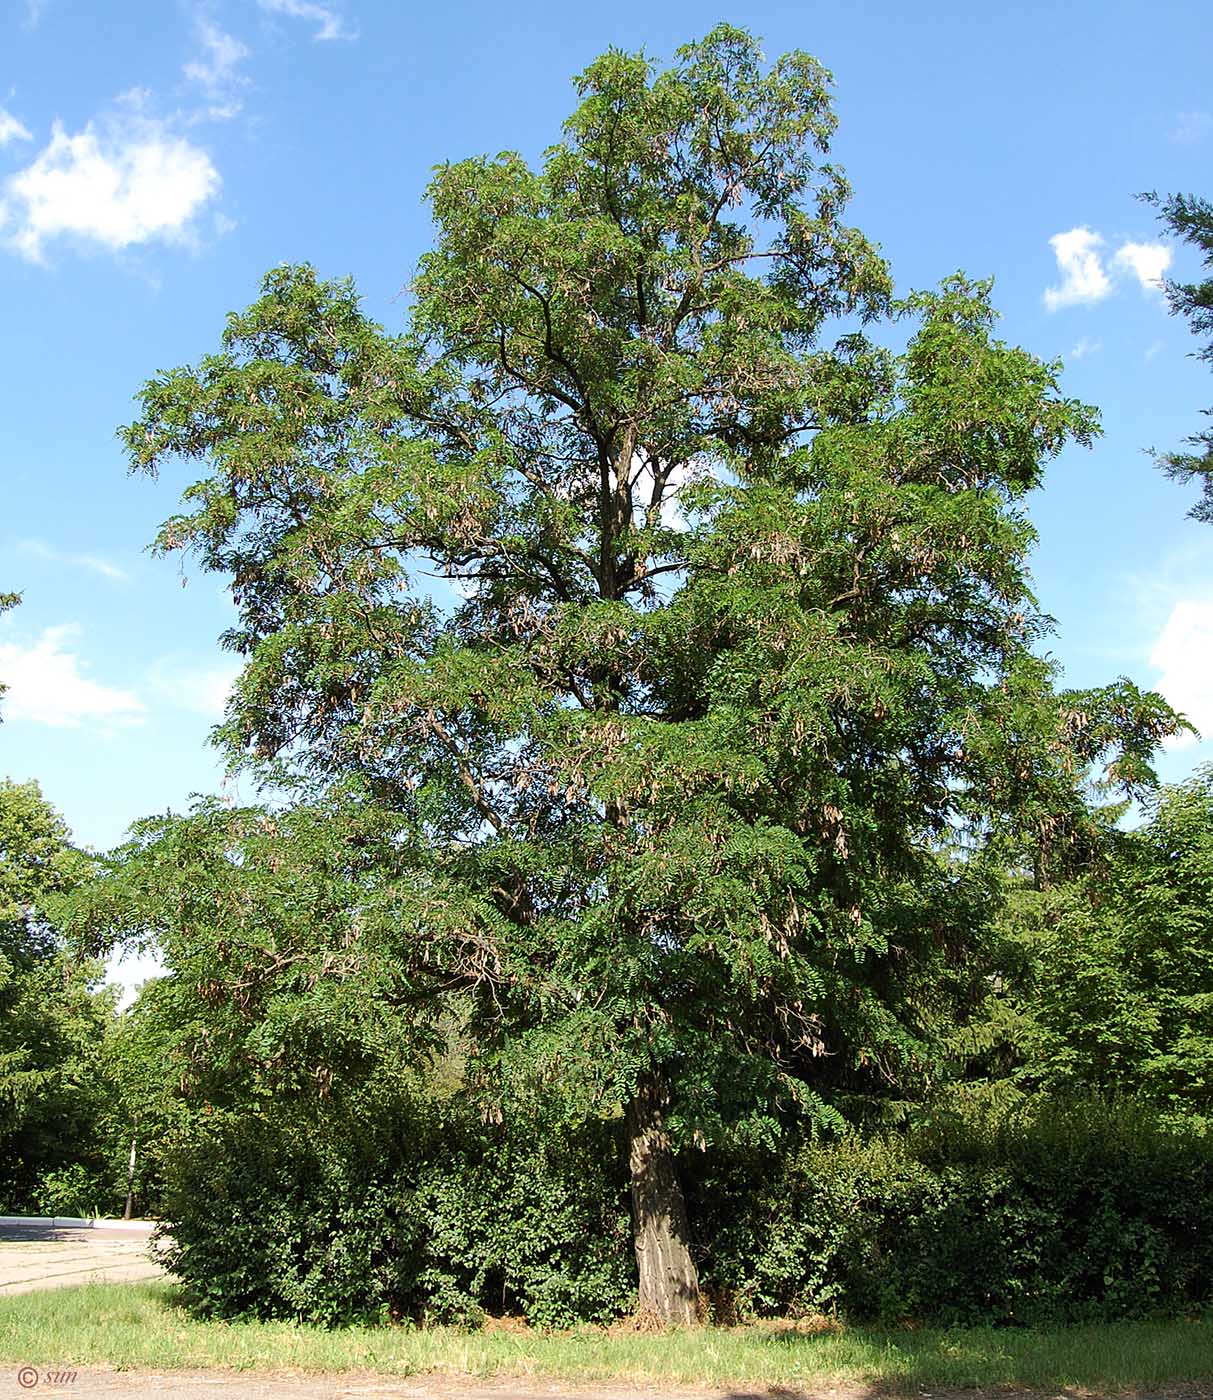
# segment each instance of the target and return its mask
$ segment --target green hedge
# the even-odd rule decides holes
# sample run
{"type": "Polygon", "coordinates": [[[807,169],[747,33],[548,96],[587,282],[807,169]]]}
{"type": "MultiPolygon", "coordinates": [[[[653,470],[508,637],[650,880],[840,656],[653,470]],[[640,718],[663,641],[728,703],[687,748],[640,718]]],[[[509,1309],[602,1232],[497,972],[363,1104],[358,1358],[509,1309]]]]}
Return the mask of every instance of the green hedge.
{"type": "MultiPolygon", "coordinates": [[[[1023,1324],[1124,1318],[1198,1310],[1213,1296],[1213,1142],[1165,1133],[1134,1112],[1087,1109],[997,1131],[955,1124],[904,1138],[793,1144],[779,1156],[689,1152],[680,1159],[706,1293],[722,1319],[834,1310],[853,1320],[1023,1324]]],[[[606,1321],[631,1309],[634,1291],[626,1190],[617,1126],[597,1121],[578,1130],[525,1120],[487,1127],[452,1102],[384,1119],[287,1121],[280,1113],[217,1119],[172,1154],[168,1199],[174,1265],[196,1307],[213,1314],[298,1317],[333,1324],[360,1319],[474,1320],[483,1312],[519,1311],[541,1327],[606,1321]]]]}
{"type": "Polygon", "coordinates": [[[328,1324],[391,1319],[474,1322],[486,1311],[523,1313],[541,1327],[610,1319],[629,1310],[635,1300],[627,1200],[611,1126],[596,1122],[578,1132],[529,1122],[496,1128],[448,1106],[406,1115],[398,1124],[337,1121],[284,1122],[271,1114],[218,1120],[179,1145],[169,1158],[166,1219],[173,1241],[169,1259],[197,1310],[218,1316],[297,1317],[328,1324]]]}
{"type": "Polygon", "coordinates": [[[960,1123],[903,1139],[802,1146],[776,1163],[717,1160],[692,1180],[692,1208],[705,1248],[702,1271],[716,1296],[743,1317],[835,1309],[851,1318],[887,1322],[1038,1324],[1129,1318],[1199,1309],[1213,1297],[1213,1142],[1165,1133],[1132,1109],[1108,1112],[1096,1108],[1057,1113],[1033,1124],[981,1130],[960,1123]]]}

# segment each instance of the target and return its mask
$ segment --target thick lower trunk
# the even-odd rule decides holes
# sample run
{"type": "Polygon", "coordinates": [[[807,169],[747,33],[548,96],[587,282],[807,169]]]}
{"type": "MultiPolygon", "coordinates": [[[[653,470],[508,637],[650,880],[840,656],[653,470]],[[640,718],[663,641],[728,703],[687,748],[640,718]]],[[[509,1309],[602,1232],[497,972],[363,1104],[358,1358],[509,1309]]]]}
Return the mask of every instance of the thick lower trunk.
{"type": "Polygon", "coordinates": [[[639,1277],[639,1312],[652,1315],[665,1324],[693,1325],[698,1319],[699,1291],[697,1271],[689,1250],[689,1236],[685,1203],[675,1169],[673,1154],[663,1118],[666,1096],[665,1085],[657,1074],[643,1076],[626,1111],[635,1251],[639,1277]]]}

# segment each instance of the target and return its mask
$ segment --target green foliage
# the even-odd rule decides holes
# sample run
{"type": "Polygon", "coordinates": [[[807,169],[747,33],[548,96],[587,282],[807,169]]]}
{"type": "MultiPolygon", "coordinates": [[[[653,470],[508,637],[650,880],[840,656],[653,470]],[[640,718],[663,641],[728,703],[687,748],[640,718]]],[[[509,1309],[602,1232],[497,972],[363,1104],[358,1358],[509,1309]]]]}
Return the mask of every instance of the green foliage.
{"type": "Polygon", "coordinates": [[[95,1169],[91,1170],[82,1161],[72,1161],[60,1167],[48,1168],[42,1172],[26,1204],[30,1214],[45,1216],[87,1217],[107,1214],[112,1202],[112,1189],[104,1174],[95,1169]]]}
{"type": "MultiPolygon", "coordinates": [[[[1169,1315],[1206,1307],[1213,1277],[1213,1145],[1208,1138],[1163,1132],[1149,1112],[1125,1103],[1077,1103],[1003,1124],[942,1119],[907,1136],[785,1142],[780,1151],[716,1149],[684,1159],[681,1169],[696,1223],[694,1246],[707,1295],[722,1320],[835,1312],[852,1321],[1036,1325],[1169,1315]]],[[[475,1322],[483,1312],[518,1312],[543,1327],[607,1321],[628,1311],[634,1300],[618,1125],[599,1121],[572,1132],[549,1117],[510,1113],[502,1125],[484,1125],[457,1100],[442,1107],[401,1100],[364,1104],[355,1121],[330,1112],[307,1121],[273,1112],[216,1115],[180,1144],[172,1160],[169,1218],[175,1242],[173,1262],[199,1310],[218,1315],[299,1318],[326,1323],[383,1318],[475,1322]]]]}
{"type": "Polygon", "coordinates": [[[281,812],[202,801],[189,818],[155,818],[136,825],[129,843],[108,858],[106,873],[76,893],[66,927],[81,946],[95,935],[157,945],[170,972],[142,996],[116,1071],[146,1085],[139,1066],[159,1062],[180,1099],[234,1105],[275,1097],[308,1102],[346,1086],[360,1087],[372,1072],[387,1074],[415,1068],[446,1046],[433,986],[458,957],[482,957],[462,921],[475,915],[476,896],[447,888],[428,873],[398,821],[365,802],[345,801],[334,791],[323,807],[300,805],[281,812]]]}
{"type": "Polygon", "coordinates": [[[1129,1096],[1146,1102],[1170,1120],[1206,1130],[1213,1122],[1213,769],[1204,768],[1185,783],[1164,789],[1151,801],[1147,821],[1137,831],[1117,833],[1081,880],[1044,890],[1016,892],[1003,921],[1005,935],[987,962],[996,985],[987,988],[981,1009],[954,1043],[966,1079],[1010,1096],[1086,1092],[1129,1096]]]}
{"type": "Polygon", "coordinates": [[[691,1194],[709,1241],[702,1271],[725,1314],[764,1316],[835,1310],[852,1319],[960,1323],[1031,1324],[1104,1320],[1184,1312],[1210,1302],[1210,1228],[1213,1224],[1213,1145],[1205,1138],[1163,1132],[1149,1114],[1127,1102],[1106,1107],[1081,1104],[998,1126],[942,1121],[912,1137],[812,1145],[772,1158],[711,1162],[692,1179],[691,1194]]]}
{"type": "Polygon", "coordinates": [[[19,784],[0,781],[0,1204],[11,1210],[36,1209],[42,1198],[105,1199],[104,1152],[97,1131],[101,1094],[97,1070],[101,1047],[112,1012],[112,994],[96,990],[101,968],[73,957],[65,947],[55,918],[60,900],[88,880],[93,862],[71,846],[66,826],[33,783],[19,784]]]}
{"type": "MultiPolygon", "coordinates": [[[[1164,704],[1124,686],[1108,697],[1125,722],[1074,729],[1050,667],[1031,652],[1045,627],[1028,587],[1026,498],[1061,447],[1097,433],[1095,412],[1061,394],[1057,367],[997,340],[989,285],[959,276],[893,306],[887,268],[864,237],[841,221],[849,187],[825,155],[834,123],[825,70],[800,52],[765,66],[750,35],[722,25],[660,72],[642,57],[611,51],[577,79],[582,102],[538,170],[513,153],[441,166],[430,191],[438,239],[419,267],[409,329],[390,336],[364,316],[353,288],[297,266],[274,269],[255,305],[230,318],[218,353],[149,381],[125,440],[134,467],[153,473],[177,459],[203,469],[158,540],[230,579],[242,616],[226,642],[247,661],[221,733],[232,761],[313,799],[337,782],[380,816],[412,861],[414,952],[430,941],[431,989],[467,999],[476,1081],[557,1080],[592,1113],[628,1102],[641,1075],[658,1072],[674,1090],[670,1124],[681,1142],[776,1133],[782,1111],[837,1122],[842,1093],[899,1094],[929,1072],[929,1017],[916,1002],[923,967],[978,935],[990,881],[977,864],[944,859],[949,842],[1047,839],[1053,863],[1092,832],[1082,784],[1093,762],[1129,788],[1149,780],[1148,753],[1180,723],[1164,704]],[[903,354],[884,351],[859,328],[893,312],[910,327],[903,354]],[[456,603],[441,607],[415,580],[427,566],[461,586],[456,603]]],[[[380,1004],[371,986],[348,1009],[380,1004]]],[[[163,931],[181,912],[150,914],[163,931]]]]}
{"type": "Polygon", "coordinates": [[[575,1135],[558,1122],[509,1118],[504,1125],[483,1124],[459,1101],[438,1106],[396,1095],[364,1102],[358,1112],[327,1107],[306,1118],[273,1111],[217,1114],[182,1138],[168,1164],[167,1218],[172,1232],[171,1262],[197,1309],[215,1315],[301,1318],[330,1325],[358,1320],[476,1321],[486,1312],[521,1312],[541,1327],[606,1321],[628,1310],[634,1299],[628,1211],[618,1161],[618,1135],[608,1123],[590,1124],[575,1135]]]}
{"type": "MultiPolygon", "coordinates": [[[[1159,211],[1159,219],[1176,237],[1192,245],[1200,253],[1205,270],[1213,273],[1213,202],[1195,195],[1171,195],[1161,199],[1155,192],[1140,196],[1159,211]]],[[[1194,481],[1201,485],[1202,495],[1189,513],[1195,519],[1213,523],[1213,430],[1206,430],[1188,438],[1185,445],[1193,450],[1155,454],[1159,463],[1170,477],[1184,483],[1194,481]]],[[[1206,363],[1213,363],[1213,274],[1200,282],[1180,283],[1169,280],[1164,284],[1171,313],[1188,318],[1192,334],[1211,338],[1194,353],[1206,363]]],[[[1213,409],[1205,409],[1205,415],[1213,414],[1213,409]]]]}
{"type": "Polygon", "coordinates": [[[124,1204],[129,1189],[133,1215],[156,1218],[161,1212],[165,1157],[180,1128],[189,1120],[191,1108],[183,1087],[184,1064],[179,1049],[179,1032],[190,1025],[189,997],[178,995],[180,987],[169,979],[156,978],[144,985],[134,1003],[110,1021],[96,1068],[99,1086],[98,1132],[106,1148],[105,1177],[112,1210],[124,1204]],[[132,1146],[136,1155],[132,1173],[130,1159],[132,1146]]]}

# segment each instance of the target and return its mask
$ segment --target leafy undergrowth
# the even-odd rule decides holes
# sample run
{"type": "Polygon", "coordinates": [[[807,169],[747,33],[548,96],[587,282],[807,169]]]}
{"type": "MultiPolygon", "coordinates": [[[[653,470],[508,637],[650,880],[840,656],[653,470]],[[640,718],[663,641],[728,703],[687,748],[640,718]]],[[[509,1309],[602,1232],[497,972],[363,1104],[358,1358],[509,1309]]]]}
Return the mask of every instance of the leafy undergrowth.
{"type": "Polygon", "coordinates": [[[278,1369],[330,1372],[366,1370],[393,1375],[425,1373],[545,1377],[557,1380],[802,1387],[827,1382],[857,1382],[892,1388],[914,1385],[1068,1387],[1117,1390],[1213,1380],[1213,1323],[1193,1321],[1111,1324],[1040,1331],[982,1328],[888,1332],[861,1329],[717,1328],[660,1334],[594,1329],[549,1335],[500,1325],[474,1332],[396,1327],[327,1330],[289,1323],[221,1322],[196,1320],[183,1309],[172,1285],[150,1283],[90,1286],[0,1298],[0,1363],[70,1366],[107,1365],[116,1367],[278,1369]]]}

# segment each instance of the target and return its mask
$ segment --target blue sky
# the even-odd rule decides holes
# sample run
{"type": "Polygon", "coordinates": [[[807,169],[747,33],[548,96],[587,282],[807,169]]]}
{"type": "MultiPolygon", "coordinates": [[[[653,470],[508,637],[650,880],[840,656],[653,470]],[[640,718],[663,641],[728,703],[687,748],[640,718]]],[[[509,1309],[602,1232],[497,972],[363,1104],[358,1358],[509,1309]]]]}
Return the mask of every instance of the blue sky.
{"type": "MultiPolygon", "coordinates": [[[[1042,539],[1034,570],[1042,603],[1059,621],[1052,647],[1076,685],[1127,675],[1160,688],[1213,736],[1213,531],[1184,520],[1189,498],[1150,467],[1144,448],[1172,446],[1200,426],[1213,386],[1184,324],[1168,316],[1152,278],[1196,273],[1192,254],[1170,246],[1135,190],[1213,192],[1213,5],[1190,3],[870,3],[592,4],[391,3],[375,0],[0,0],[0,290],[7,332],[0,343],[0,587],[22,590],[25,604],[0,622],[0,677],[10,684],[0,734],[0,772],[39,779],[83,843],[112,845],[130,821],[218,787],[220,768],[205,744],[232,670],[214,640],[230,615],[219,581],[143,551],[186,479],[129,479],[114,434],[143,378],[214,348],[225,313],[253,299],[261,273],[280,261],[310,260],[326,275],[353,275],[374,315],[396,329],[409,273],[431,237],[422,194],[432,166],[445,159],[512,148],[536,158],[574,104],[569,78],[609,44],[664,55],[724,17],[762,35],[768,54],[804,47],[834,71],[840,124],[835,151],[857,190],[851,218],[884,247],[901,289],[932,285],[955,269],[994,277],[1005,337],[1066,361],[1066,391],[1102,407],[1106,434],[1092,451],[1066,453],[1032,508],[1042,539]]],[[[1169,751],[1163,765],[1173,779],[1213,756],[1211,741],[1169,751]]]]}

